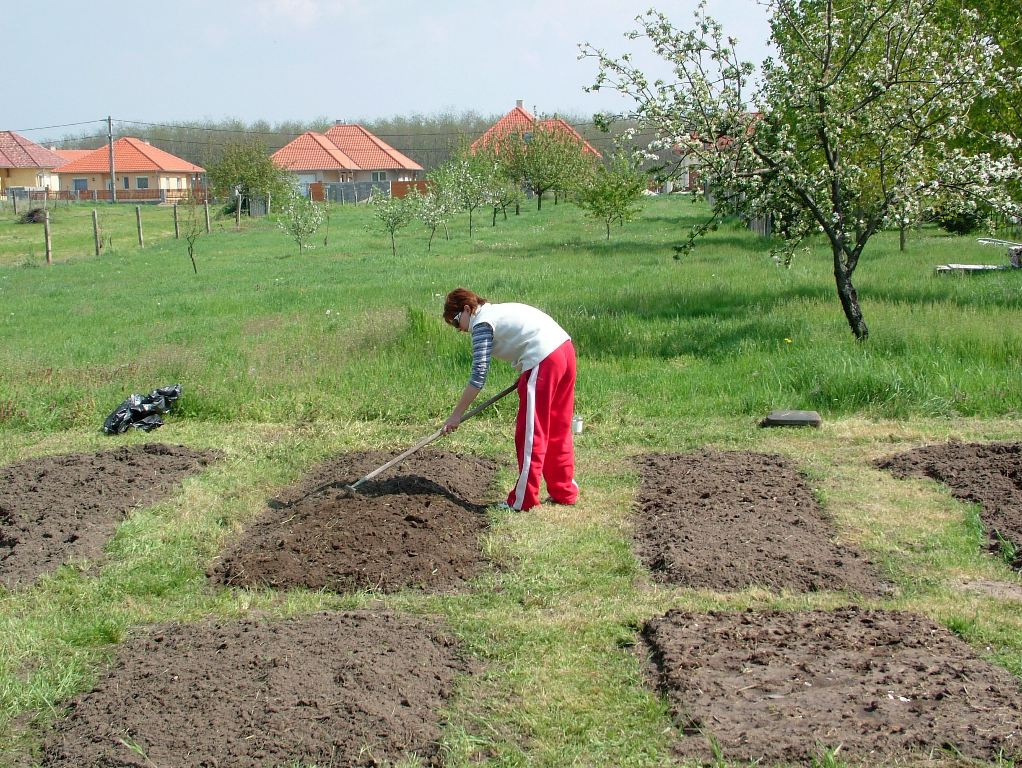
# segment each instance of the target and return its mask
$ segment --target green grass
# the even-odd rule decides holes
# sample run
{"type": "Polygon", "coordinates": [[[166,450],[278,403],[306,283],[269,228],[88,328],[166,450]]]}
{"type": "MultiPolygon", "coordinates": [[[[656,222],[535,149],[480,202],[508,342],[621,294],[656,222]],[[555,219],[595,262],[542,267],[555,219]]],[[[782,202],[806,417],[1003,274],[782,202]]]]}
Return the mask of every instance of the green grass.
{"type": "MultiPolygon", "coordinates": [[[[426,252],[426,233],[413,227],[399,233],[397,258],[365,207],[334,207],[327,242],[319,235],[304,255],[267,220],[222,221],[198,241],[194,275],[184,241],[148,233],[144,251],[134,241],[134,206],[99,206],[114,246],[92,257],[91,208],[55,210],[54,223],[75,246],[46,267],[10,211],[0,211],[0,462],[156,440],[222,451],[226,459],[160,504],[135,511],[119,529],[100,562],[71,564],[27,590],[0,594],[0,753],[34,749],[40,728],[60,714],[61,701],[93,682],[125,634],[147,623],[263,613],[280,616],[370,605],[443,616],[486,671],[463,682],[445,717],[443,756],[451,766],[674,766],[669,746],[674,736],[665,701],[643,686],[634,633],[645,619],[671,608],[830,608],[856,598],[838,594],[790,595],[751,589],[732,595],[652,585],[629,548],[631,506],[638,478],[630,457],[647,451],[682,451],[707,446],[783,453],[800,465],[845,542],[866,550],[898,590],[880,606],[922,612],[954,629],[982,654],[1022,677],[1022,623],[1015,603],[962,590],[964,579],[1018,580],[1000,558],[983,554],[976,512],[933,482],[897,480],[873,468],[872,460],[935,440],[1021,440],[1022,274],[1005,272],[969,277],[936,277],[933,265],[949,262],[1007,262],[1002,252],[928,229],[913,233],[903,254],[893,233],[872,242],[855,277],[871,338],[856,344],[840,312],[827,253],[818,242],[787,271],[771,263],[768,244],[734,224],[722,228],[679,262],[671,249],[704,209],[678,197],[647,201],[639,221],[613,230],[610,242],[571,205],[549,205],[468,233],[461,219],[426,252]],[[483,546],[494,566],[465,594],[442,596],[212,590],[203,574],[228,537],[265,510],[265,500],[323,458],[345,451],[403,447],[439,426],[467,379],[470,346],[439,319],[443,295],[461,284],[495,300],[521,300],[546,308],[571,332],[579,351],[578,409],[587,426],[578,443],[581,504],[518,515],[496,514],[483,546]],[[181,406],[158,433],[103,437],[98,427],[125,395],[172,383],[183,386],[181,406]],[[758,430],[755,424],[770,408],[815,408],[825,417],[820,431],[758,430]]],[[[454,451],[492,456],[506,469],[513,455],[509,405],[500,404],[445,440],[454,451]]],[[[818,765],[841,765],[839,745],[822,745],[818,765]]],[[[511,381],[510,369],[497,363],[487,390],[511,381]]],[[[145,208],[145,216],[169,218],[169,209],[145,208]]]]}
{"type": "MultiPolygon", "coordinates": [[[[95,254],[95,240],[92,221],[92,212],[97,212],[102,255],[114,256],[138,249],[138,226],[134,204],[72,203],[66,202],[49,203],[51,231],[52,261],[57,264],[92,258],[95,254]]],[[[45,233],[43,224],[21,224],[13,212],[13,207],[9,204],[0,206],[0,267],[19,266],[28,267],[45,265],[45,233]]],[[[143,244],[147,249],[174,239],[174,207],[170,205],[139,204],[142,223],[143,244]]],[[[182,239],[186,234],[191,213],[188,204],[178,204],[178,233],[182,239]]],[[[233,219],[224,221],[216,208],[210,206],[211,226],[219,231],[234,227],[233,219]]],[[[196,212],[198,223],[205,229],[203,207],[199,205],[196,212]]],[[[19,215],[29,209],[23,202],[19,207],[19,215]]],[[[38,207],[42,204],[34,201],[32,207],[38,207]]]]}

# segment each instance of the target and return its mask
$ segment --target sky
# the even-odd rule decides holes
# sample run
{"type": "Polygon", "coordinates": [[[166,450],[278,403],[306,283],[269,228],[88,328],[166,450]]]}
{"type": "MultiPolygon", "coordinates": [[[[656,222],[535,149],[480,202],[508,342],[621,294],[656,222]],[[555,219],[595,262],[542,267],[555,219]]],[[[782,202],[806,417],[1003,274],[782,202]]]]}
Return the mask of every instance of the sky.
{"type": "MultiPolygon", "coordinates": [[[[327,120],[354,122],[403,116],[474,113],[484,116],[504,114],[520,99],[527,109],[541,115],[562,114],[588,117],[597,112],[626,113],[632,102],[613,92],[584,93],[598,72],[594,60],[578,60],[578,43],[587,42],[616,56],[630,51],[650,74],[665,75],[667,67],[644,46],[624,36],[651,5],[624,0],[196,0],[144,2],[121,0],[52,0],[29,3],[0,0],[0,36],[4,41],[5,76],[0,81],[0,130],[14,130],[37,142],[106,127],[99,120],[186,124],[236,118],[246,123],[327,120]]],[[[766,12],[757,0],[708,0],[707,9],[738,41],[741,58],[757,62],[768,54],[766,12]]],[[[679,26],[690,27],[698,0],[667,0],[653,6],[679,26]]]]}

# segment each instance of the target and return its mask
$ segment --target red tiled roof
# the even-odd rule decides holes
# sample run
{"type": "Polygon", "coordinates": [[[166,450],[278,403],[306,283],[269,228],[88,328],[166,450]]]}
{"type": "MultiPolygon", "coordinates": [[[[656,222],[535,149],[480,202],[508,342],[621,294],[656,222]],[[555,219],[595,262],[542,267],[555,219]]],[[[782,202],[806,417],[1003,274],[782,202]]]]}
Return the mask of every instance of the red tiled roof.
{"type": "Polygon", "coordinates": [[[278,166],[294,171],[333,170],[424,170],[421,166],[384,142],[359,125],[333,125],[325,134],[306,132],[273,154],[272,159],[278,166]]]}
{"type": "MultiPolygon", "coordinates": [[[[95,150],[67,149],[55,149],[52,151],[62,159],[62,165],[79,159],[93,152],[95,150]]],[[[57,166],[58,170],[61,166],[57,166]]]]}
{"type": "MultiPolygon", "coordinates": [[[[123,137],[113,142],[115,169],[117,173],[158,172],[171,172],[200,173],[205,172],[203,168],[157,148],[139,139],[131,137],[123,137]]],[[[59,167],[59,173],[109,173],[109,145],[105,145],[59,167]]]]}
{"type": "Polygon", "coordinates": [[[323,134],[309,131],[303,134],[287,144],[271,156],[272,161],[280,167],[291,171],[334,170],[359,170],[358,166],[350,157],[340,150],[323,134]]]}
{"type": "Polygon", "coordinates": [[[556,118],[545,119],[539,123],[542,128],[556,132],[563,132],[575,139],[582,144],[583,151],[590,153],[597,157],[602,157],[601,153],[579,134],[577,130],[561,118],[556,118]]]}
{"type": "MultiPolygon", "coordinates": [[[[488,146],[492,143],[498,143],[509,135],[534,130],[537,125],[536,118],[520,106],[516,106],[493,125],[470,146],[473,150],[488,146]]],[[[590,153],[599,158],[603,155],[579,134],[571,125],[561,118],[554,117],[537,122],[541,129],[565,133],[579,142],[585,152],[590,153]]]]}
{"type": "Polygon", "coordinates": [[[1,131],[0,136],[0,168],[42,168],[51,169],[60,165],[63,161],[57,154],[31,141],[12,131],[1,131]]]}
{"type": "Polygon", "coordinates": [[[471,149],[477,149],[487,146],[492,142],[498,142],[511,134],[524,132],[533,129],[536,121],[533,115],[520,106],[517,106],[501,118],[471,145],[471,149]]]}
{"type": "Polygon", "coordinates": [[[425,170],[420,165],[384,142],[358,124],[339,124],[332,127],[325,133],[327,138],[355,162],[361,170],[371,170],[400,169],[407,170],[425,170]]]}

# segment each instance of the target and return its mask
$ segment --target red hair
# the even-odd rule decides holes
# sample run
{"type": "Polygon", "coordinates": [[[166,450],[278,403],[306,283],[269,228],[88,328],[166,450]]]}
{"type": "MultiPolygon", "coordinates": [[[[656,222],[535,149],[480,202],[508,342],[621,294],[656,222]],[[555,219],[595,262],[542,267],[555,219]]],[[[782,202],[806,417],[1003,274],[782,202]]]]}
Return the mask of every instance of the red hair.
{"type": "Polygon", "coordinates": [[[453,324],[454,317],[467,305],[473,312],[480,306],[488,302],[486,299],[481,297],[472,291],[464,288],[457,288],[448,293],[444,304],[443,317],[444,321],[449,324],[453,324]]]}

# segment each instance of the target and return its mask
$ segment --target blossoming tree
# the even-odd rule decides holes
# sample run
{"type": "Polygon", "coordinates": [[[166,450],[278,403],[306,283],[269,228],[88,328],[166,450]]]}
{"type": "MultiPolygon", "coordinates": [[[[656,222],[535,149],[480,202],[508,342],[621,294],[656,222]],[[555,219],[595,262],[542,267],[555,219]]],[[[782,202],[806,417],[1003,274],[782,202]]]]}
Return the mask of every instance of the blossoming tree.
{"type": "Polygon", "coordinates": [[[303,253],[306,243],[319,228],[323,222],[325,214],[325,205],[321,205],[299,193],[292,187],[288,193],[279,215],[277,223],[280,230],[293,238],[299,247],[299,255],[303,253]]]}
{"type": "Polygon", "coordinates": [[[634,100],[637,130],[652,129],[657,137],[645,150],[652,152],[671,148],[696,155],[701,175],[714,194],[712,219],[690,233],[684,250],[718,218],[738,208],[752,215],[773,214],[785,239],[777,254],[788,265],[801,242],[811,233],[822,232],[830,245],[838,297],[855,338],[865,340],[869,333],[852,279],[869,239],[883,228],[917,220],[923,212],[952,198],[1017,217],[1020,211],[1007,193],[1007,183],[1019,175],[1012,157],[970,153],[954,142],[967,129],[968,110],[977,99],[1017,83],[1019,72],[1001,65],[1000,49],[977,25],[975,14],[965,10],[954,30],[937,20],[938,0],[769,0],[772,44],[777,54],[759,69],[738,59],[735,42],[700,4],[692,30],[678,30],[664,15],[653,10],[637,18],[640,28],[627,36],[647,39],[654,51],[672,65],[674,79],[650,81],[627,55],[616,58],[585,43],[580,57],[597,59],[599,73],[590,89],[613,88],[634,100]]]}

